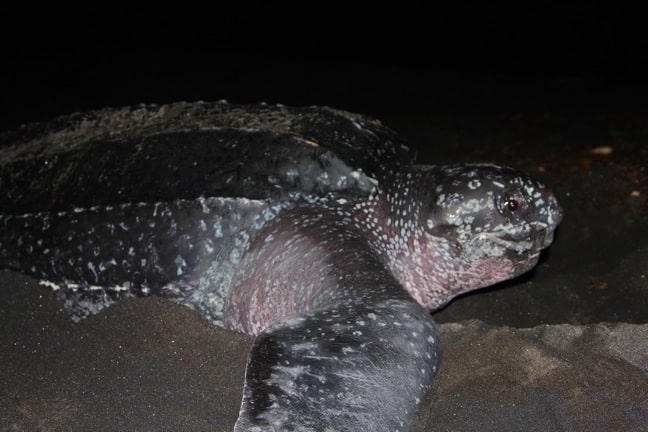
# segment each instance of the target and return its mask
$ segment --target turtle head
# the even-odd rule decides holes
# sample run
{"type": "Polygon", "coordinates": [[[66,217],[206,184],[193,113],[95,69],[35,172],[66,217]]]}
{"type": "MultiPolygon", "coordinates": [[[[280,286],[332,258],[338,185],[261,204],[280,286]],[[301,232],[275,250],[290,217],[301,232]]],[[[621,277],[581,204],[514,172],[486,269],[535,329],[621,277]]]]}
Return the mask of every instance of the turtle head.
{"type": "Polygon", "coordinates": [[[421,205],[417,216],[418,234],[413,241],[411,257],[401,257],[409,262],[396,265],[403,268],[410,266],[410,273],[421,276],[408,279],[402,271],[399,277],[411,294],[423,305],[431,309],[439,307],[460,293],[483,287],[518,276],[534,267],[542,250],[552,243],[554,230],[562,219],[562,210],[552,192],[542,183],[517,170],[486,164],[465,164],[421,169],[421,205]]]}

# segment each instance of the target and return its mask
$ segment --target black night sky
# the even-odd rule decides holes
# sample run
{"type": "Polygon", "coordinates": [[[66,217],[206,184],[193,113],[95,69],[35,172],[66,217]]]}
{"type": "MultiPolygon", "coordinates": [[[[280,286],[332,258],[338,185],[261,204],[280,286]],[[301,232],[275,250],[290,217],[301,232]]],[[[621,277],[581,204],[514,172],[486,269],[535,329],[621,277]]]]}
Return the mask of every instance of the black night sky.
{"type": "Polygon", "coordinates": [[[424,112],[442,115],[556,110],[644,111],[648,94],[646,29],[639,8],[610,1],[574,4],[525,2],[515,5],[486,2],[454,2],[452,6],[396,7],[375,6],[351,9],[343,4],[304,2],[281,6],[250,2],[234,7],[216,3],[204,8],[134,10],[107,6],[76,9],[7,10],[3,12],[1,86],[2,119],[0,129],[13,128],[24,122],[43,121],[53,116],[107,106],[221,99],[242,103],[263,101],[291,105],[328,105],[378,116],[424,112]]]}

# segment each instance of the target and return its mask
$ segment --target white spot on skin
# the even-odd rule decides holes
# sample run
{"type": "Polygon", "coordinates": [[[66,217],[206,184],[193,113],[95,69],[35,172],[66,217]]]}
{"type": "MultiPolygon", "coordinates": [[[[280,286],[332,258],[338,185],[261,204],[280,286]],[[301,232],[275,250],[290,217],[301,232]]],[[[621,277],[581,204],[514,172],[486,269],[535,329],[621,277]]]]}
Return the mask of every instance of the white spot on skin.
{"type": "Polygon", "coordinates": [[[469,181],[467,185],[469,189],[474,190],[480,187],[481,185],[481,184],[480,180],[476,179],[469,181]]]}
{"type": "Polygon", "coordinates": [[[87,264],[87,268],[92,272],[94,276],[96,281],[98,281],[98,275],[94,267],[94,265],[92,262],[88,262],[87,264]]]}
{"type": "Polygon", "coordinates": [[[241,257],[240,251],[235,248],[233,249],[232,249],[229,255],[229,258],[231,262],[235,263],[235,264],[239,262],[241,257]]]}
{"type": "Polygon", "coordinates": [[[184,258],[180,255],[179,255],[175,258],[174,263],[178,266],[176,272],[177,276],[179,276],[183,275],[186,269],[187,265],[187,264],[184,258]]]}

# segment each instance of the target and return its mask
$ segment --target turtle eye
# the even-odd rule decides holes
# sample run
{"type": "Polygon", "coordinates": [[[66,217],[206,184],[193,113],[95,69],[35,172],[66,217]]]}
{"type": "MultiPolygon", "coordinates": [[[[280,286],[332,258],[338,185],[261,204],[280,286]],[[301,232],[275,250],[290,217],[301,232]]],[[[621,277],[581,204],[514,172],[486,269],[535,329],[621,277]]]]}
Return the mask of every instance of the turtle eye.
{"type": "Polygon", "coordinates": [[[498,211],[503,215],[507,215],[518,214],[526,208],[527,204],[526,200],[524,196],[520,190],[517,189],[512,191],[505,193],[498,197],[497,204],[498,211]]]}
{"type": "Polygon", "coordinates": [[[507,197],[504,202],[503,205],[506,210],[510,212],[514,212],[518,210],[521,206],[521,205],[516,199],[509,197],[507,197]]]}

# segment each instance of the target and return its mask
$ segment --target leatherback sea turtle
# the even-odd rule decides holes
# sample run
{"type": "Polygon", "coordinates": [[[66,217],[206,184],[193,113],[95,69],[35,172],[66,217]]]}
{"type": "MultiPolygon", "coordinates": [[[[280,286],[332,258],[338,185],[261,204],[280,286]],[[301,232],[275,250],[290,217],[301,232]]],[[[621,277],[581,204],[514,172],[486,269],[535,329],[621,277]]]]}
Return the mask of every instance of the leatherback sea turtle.
{"type": "Polygon", "coordinates": [[[461,293],[516,276],[534,267],[541,250],[549,245],[563,213],[554,196],[543,184],[516,170],[487,164],[440,166],[413,166],[414,150],[391,130],[372,118],[324,107],[293,108],[261,104],[240,106],[220,102],[108,109],[59,118],[45,124],[28,125],[0,136],[0,266],[29,273],[54,289],[77,320],[126,296],[163,295],[190,307],[220,326],[257,335],[248,361],[242,405],[235,430],[408,430],[423,395],[430,387],[439,362],[439,341],[429,312],[461,293]]]}

